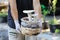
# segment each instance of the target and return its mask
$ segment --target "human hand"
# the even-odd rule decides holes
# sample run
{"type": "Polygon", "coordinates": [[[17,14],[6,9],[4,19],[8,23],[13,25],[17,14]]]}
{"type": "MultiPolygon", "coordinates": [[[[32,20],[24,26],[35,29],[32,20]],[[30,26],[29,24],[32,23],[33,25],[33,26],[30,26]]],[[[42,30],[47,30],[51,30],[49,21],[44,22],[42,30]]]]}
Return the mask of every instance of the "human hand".
{"type": "Polygon", "coordinates": [[[19,20],[14,20],[16,29],[17,32],[20,33],[20,25],[18,21],[19,20]]]}
{"type": "Polygon", "coordinates": [[[40,33],[42,30],[42,21],[41,18],[38,22],[38,24],[40,28],[40,33]]]}
{"type": "Polygon", "coordinates": [[[41,18],[38,22],[39,25],[42,29],[42,21],[41,18]]]}

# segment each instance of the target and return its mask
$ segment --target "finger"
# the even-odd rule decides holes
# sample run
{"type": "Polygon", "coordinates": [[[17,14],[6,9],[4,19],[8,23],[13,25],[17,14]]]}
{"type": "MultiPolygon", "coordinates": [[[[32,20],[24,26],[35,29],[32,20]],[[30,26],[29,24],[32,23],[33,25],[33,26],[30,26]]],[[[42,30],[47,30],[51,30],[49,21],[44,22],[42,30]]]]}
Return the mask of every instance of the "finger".
{"type": "Polygon", "coordinates": [[[19,32],[21,31],[17,30],[18,33],[21,33],[19,32]]]}
{"type": "Polygon", "coordinates": [[[17,32],[20,33],[20,31],[21,30],[17,29],[17,32]]]}
{"type": "Polygon", "coordinates": [[[21,30],[19,28],[18,30],[21,32],[21,30]]]}

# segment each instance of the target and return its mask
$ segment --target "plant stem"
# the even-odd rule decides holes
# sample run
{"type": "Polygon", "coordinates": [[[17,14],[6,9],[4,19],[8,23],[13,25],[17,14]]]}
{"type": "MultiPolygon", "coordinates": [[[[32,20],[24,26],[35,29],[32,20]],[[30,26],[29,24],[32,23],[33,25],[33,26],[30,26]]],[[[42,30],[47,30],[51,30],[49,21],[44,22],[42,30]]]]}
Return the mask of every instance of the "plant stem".
{"type": "Polygon", "coordinates": [[[45,23],[45,16],[43,16],[43,20],[45,23]]]}

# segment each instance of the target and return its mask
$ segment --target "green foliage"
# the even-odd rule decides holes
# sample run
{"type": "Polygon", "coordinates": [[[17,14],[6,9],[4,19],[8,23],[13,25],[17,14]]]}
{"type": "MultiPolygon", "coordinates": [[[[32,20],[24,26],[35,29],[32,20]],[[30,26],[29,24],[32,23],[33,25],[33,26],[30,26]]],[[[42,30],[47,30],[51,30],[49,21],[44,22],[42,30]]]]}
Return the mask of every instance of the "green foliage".
{"type": "Polygon", "coordinates": [[[53,6],[52,4],[53,9],[52,7],[53,10],[51,11],[55,12],[56,10],[56,8],[57,0],[53,0],[52,2],[53,6]]]}
{"type": "Polygon", "coordinates": [[[2,9],[0,12],[0,17],[5,17],[9,14],[5,11],[7,10],[2,9]]]}
{"type": "Polygon", "coordinates": [[[42,11],[44,16],[45,16],[50,12],[48,10],[44,10],[42,11]]]}
{"type": "Polygon", "coordinates": [[[57,2],[57,0],[53,0],[52,2],[54,7],[55,6],[57,2]]]}
{"type": "Polygon", "coordinates": [[[8,13],[4,12],[0,12],[0,17],[4,17],[8,15],[8,13]]]}
{"type": "Polygon", "coordinates": [[[42,4],[41,6],[42,10],[47,8],[46,7],[46,6],[42,4]]]}
{"type": "Polygon", "coordinates": [[[49,23],[50,24],[54,25],[57,24],[58,24],[58,22],[56,18],[54,16],[54,19],[50,20],[49,23]]]}
{"type": "Polygon", "coordinates": [[[44,4],[41,4],[41,6],[43,17],[43,21],[45,21],[45,17],[48,13],[49,15],[49,10],[47,8],[44,4]]]}
{"type": "Polygon", "coordinates": [[[46,6],[42,4],[41,6],[43,15],[45,17],[49,12],[49,11],[46,6]]]}
{"type": "Polygon", "coordinates": [[[56,33],[60,33],[60,29],[56,29],[55,32],[56,33]]]}
{"type": "Polygon", "coordinates": [[[53,0],[52,3],[52,11],[54,15],[54,18],[48,22],[50,23],[48,24],[56,25],[54,24],[58,24],[57,20],[55,16],[56,7],[57,1],[58,0],[53,0]]]}

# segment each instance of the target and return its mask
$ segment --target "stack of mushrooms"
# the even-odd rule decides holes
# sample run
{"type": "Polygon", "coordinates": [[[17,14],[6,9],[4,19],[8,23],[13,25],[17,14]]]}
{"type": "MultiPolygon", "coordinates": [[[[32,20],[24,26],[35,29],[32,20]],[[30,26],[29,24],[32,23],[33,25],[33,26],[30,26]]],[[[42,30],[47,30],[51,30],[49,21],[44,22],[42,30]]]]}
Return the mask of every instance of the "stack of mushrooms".
{"type": "Polygon", "coordinates": [[[39,23],[37,18],[37,14],[33,14],[31,13],[35,11],[33,10],[25,10],[22,12],[27,13],[28,17],[25,17],[21,19],[22,23],[21,21],[21,31],[23,35],[31,35],[29,36],[34,35],[38,35],[40,32],[40,28],[39,23]]]}

